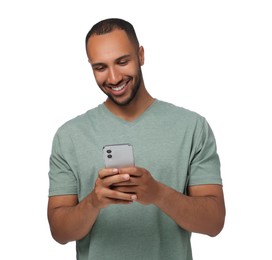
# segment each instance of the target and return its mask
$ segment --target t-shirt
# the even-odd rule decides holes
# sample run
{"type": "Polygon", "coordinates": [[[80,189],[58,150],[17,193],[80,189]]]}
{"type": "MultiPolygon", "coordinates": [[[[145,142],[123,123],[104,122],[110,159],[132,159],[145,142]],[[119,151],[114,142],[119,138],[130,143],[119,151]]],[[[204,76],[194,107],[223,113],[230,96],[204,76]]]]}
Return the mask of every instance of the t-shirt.
{"type": "MultiPolygon", "coordinates": [[[[50,179],[49,196],[72,194],[77,194],[79,202],[93,190],[99,169],[104,167],[102,148],[107,144],[129,143],[133,146],[135,165],[147,169],[157,181],[161,182],[180,192],[185,194],[188,186],[206,184],[222,184],[220,172],[220,164],[213,133],[205,118],[196,113],[163,101],[155,100],[151,106],[139,117],[130,123],[114,115],[102,104],[67,122],[58,129],[53,141],[49,175],[50,179]]],[[[192,260],[192,255],[190,238],[191,233],[178,226],[174,221],[154,205],[145,205],[135,202],[128,205],[112,205],[101,210],[96,221],[87,236],[76,242],[77,259],[82,260],[110,260],[131,259],[152,260],[167,259],[192,260]]]]}

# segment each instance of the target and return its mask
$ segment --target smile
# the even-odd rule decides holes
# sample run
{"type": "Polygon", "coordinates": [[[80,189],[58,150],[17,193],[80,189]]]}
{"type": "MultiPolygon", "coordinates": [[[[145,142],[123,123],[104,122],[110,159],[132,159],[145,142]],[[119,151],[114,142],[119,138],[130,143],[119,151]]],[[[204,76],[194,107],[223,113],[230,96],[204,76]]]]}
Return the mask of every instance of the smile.
{"type": "Polygon", "coordinates": [[[123,84],[117,87],[111,87],[111,89],[113,89],[115,91],[119,91],[125,88],[126,84],[126,83],[123,84]]]}

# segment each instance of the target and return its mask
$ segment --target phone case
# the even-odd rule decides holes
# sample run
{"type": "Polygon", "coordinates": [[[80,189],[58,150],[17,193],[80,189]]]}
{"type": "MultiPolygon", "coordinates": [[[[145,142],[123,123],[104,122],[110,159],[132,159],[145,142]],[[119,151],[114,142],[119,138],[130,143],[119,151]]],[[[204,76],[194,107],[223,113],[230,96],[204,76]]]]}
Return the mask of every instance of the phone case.
{"type": "Polygon", "coordinates": [[[117,144],[107,145],[103,147],[103,156],[106,168],[121,168],[125,167],[134,166],[134,161],[133,148],[131,144],[125,143],[127,144],[117,144]]]}

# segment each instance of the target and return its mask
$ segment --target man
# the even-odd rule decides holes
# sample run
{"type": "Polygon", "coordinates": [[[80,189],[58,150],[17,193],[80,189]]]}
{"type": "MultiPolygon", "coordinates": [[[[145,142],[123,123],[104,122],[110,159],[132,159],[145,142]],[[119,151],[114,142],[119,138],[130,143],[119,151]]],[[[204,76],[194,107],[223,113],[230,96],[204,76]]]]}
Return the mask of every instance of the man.
{"type": "Polygon", "coordinates": [[[77,259],[187,259],[192,259],[190,239],[191,232],[195,232],[215,236],[222,230],[224,224],[225,210],[219,159],[217,154],[215,141],[212,131],[204,118],[196,113],[153,98],[145,87],[141,67],[144,63],[144,49],[139,44],[132,24],[120,19],[107,19],[95,24],[86,37],[86,51],[98,86],[107,96],[107,100],[102,104],[71,120],[59,128],[54,138],[50,163],[50,183],[48,209],[48,217],[52,235],[56,241],[62,244],[77,240],[77,259]],[[135,167],[117,168],[105,168],[102,155],[102,149],[106,144],[130,143],[134,148],[135,167]]]}

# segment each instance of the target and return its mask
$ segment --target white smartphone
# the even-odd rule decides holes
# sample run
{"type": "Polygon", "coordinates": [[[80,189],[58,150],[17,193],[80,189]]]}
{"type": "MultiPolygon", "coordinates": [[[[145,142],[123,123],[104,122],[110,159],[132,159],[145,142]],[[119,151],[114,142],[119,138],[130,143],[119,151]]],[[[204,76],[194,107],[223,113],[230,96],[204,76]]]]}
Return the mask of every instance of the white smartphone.
{"type": "Polygon", "coordinates": [[[133,148],[131,144],[125,143],[123,144],[117,144],[107,145],[103,147],[103,157],[106,169],[107,168],[121,168],[125,167],[134,166],[134,159],[133,148]]]}

